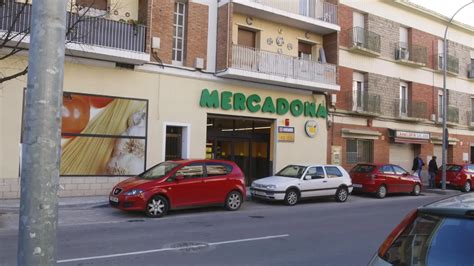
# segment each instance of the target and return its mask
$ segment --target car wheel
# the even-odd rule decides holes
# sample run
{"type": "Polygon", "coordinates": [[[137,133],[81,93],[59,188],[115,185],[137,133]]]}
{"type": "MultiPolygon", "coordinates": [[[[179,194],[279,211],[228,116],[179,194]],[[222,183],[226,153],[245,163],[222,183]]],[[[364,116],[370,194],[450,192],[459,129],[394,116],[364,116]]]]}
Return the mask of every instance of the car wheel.
{"type": "Polygon", "coordinates": [[[381,185],[377,190],[376,193],[376,197],[379,198],[383,198],[385,197],[387,193],[387,189],[385,185],[381,185]]]}
{"type": "Polygon", "coordinates": [[[462,192],[469,192],[471,189],[471,184],[469,180],[467,180],[461,189],[462,192]]]}
{"type": "Polygon", "coordinates": [[[284,203],[289,206],[295,206],[298,201],[299,197],[298,193],[295,189],[291,189],[286,192],[284,200],[284,203]]]}
{"type": "Polygon", "coordinates": [[[158,195],[151,197],[146,206],[146,215],[150,217],[155,218],[163,217],[167,212],[169,208],[169,204],[167,199],[162,196],[158,195]]]}
{"type": "Polygon", "coordinates": [[[412,195],[416,196],[420,195],[421,190],[421,186],[419,184],[415,184],[414,189],[413,187],[412,195]]]}
{"type": "Polygon", "coordinates": [[[343,187],[341,187],[337,189],[336,194],[336,201],[339,202],[344,202],[348,199],[349,195],[347,188],[343,187]]]}
{"type": "Polygon", "coordinates": [[[234,211],[238,210],[241,206],[243,201],[241,193],[237,191],[232,191],[227,195],[225,203],[225,207],[227,210],[234,211]]]}

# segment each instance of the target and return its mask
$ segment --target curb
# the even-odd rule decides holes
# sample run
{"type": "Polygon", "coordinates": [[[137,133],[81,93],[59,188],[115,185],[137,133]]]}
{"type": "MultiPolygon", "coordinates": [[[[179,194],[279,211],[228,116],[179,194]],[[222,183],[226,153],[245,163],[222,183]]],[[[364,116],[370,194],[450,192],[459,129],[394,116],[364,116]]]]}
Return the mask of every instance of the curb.
{"type": "Polygon", "coordinates": [[[447,190],[437,189],[425,189],[421,192],[430,193],[444,195],[454,195],[461,194],[463,193],[457,190],[453,190],[445,189],[447,190]]]}

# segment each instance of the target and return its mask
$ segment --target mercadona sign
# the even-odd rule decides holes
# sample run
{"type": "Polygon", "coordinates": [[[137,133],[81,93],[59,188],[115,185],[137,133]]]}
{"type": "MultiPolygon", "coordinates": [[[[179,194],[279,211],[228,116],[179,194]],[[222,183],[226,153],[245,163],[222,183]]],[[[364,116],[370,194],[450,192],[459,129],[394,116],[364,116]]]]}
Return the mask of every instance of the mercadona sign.
{"type": "Polygon", "coordinates": [[[302,115],[306,117],[314,117],[327,118],[327,112],[326,107],[322,104],[317,104],[313,102],[303,101],[296,99],[291,102],[284,98],[280,98],[274,99],[270,96],[263,98],[255,93],[247,96],[242,93],[233,93],[229,91],[224,91],[220,92],[216,90],[210,91],[207,89],[203,89],[201,93],[200,102],[200,106],[206,108],[210,108],[226,110],[243,111],[247,110],[252,113],[260,112],[281,115],[286,115],[289,111],[293,116],[297,117],[302,115]]]}

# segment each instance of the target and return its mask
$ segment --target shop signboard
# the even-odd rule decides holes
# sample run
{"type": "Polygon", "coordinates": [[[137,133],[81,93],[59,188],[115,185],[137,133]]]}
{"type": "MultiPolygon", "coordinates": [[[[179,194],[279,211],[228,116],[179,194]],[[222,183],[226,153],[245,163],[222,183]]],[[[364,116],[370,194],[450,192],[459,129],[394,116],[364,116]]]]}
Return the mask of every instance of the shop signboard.
{"type": "Polygon", "coordinates": [[[395,133],[395,137],[399,138],[403,138],[416,139],[430,140],[430,133],[426,132],[420,132],[408,131],[404,131],[396,130],[395,133]]]}
{"type": "Polygon", "coordinates": [[[295,140],[295,131],[294,127],[280,126],[278,128],[278,141],[281,142],[294,142],[295,140]]]}
{"type": "Polygon", "coordinates": [[[317,135],[319,129],[317,121],[313,120],[308,120],[305,124],[305,133],[306,133],[308,137],[313,138],[317,135]]]}
{"type": "Polygon", "coordinates": [[[139,174],[145,170],[147,129],[147,100],[112,97],[107,96],[72,93],[64,92],[63,97],[61,139],[61,159],[60,174],[64,176],[70,175],[79,176],[90,175],[99,176],[103,175],[112,176],[125,176],[139,174]]]}

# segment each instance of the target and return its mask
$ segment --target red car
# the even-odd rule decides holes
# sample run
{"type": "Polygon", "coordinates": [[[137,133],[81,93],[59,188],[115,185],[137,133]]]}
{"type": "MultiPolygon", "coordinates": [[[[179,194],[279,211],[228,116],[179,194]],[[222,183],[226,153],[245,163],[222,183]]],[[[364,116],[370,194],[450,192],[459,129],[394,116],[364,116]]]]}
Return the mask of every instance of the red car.
{"type": "Polygon", "coordinates": [[[155,166],[141,174],[118,183],[112,190],[109,196],[109,202],[111,206],[128,211],[144,211],[149,217],[163,217],[169,209],[176,209],[190,207],[212,205],[223,205],[229,210],[234,211],[240,208],[246,195],[246,191],[244,175],[238,166],[234,162],[219,160],[182,160],[178,161],[166,161],[155,166]]]}
{"type": "Polygon", "coordinates": [[[411,193],[416,196],[420,194],[422,187],[422,183],[419,178],[410,174],[400,166],[391,164],[357,164],[350,172],[353,185],[353,191],[357,192],[374,193],[379,198],[384,198],[389,193],[411,193]]]}
{"type": "MultiPolygon", "coordinates": [[[[472,179],[474,179],[474,164],[446,164],[446,184],[449,186],[459,188],[464,192],[468,192],[471,191],[472,183],[472,179]]],[[[441,187],[441,183],[442,171],[440,167],[435,178],[435,182],[438,187],[441,187]]]]}

